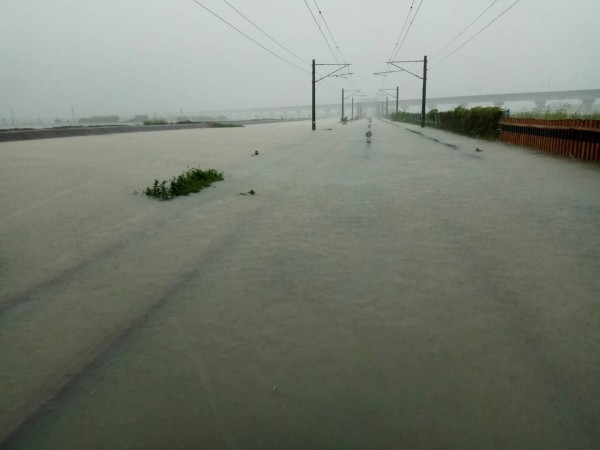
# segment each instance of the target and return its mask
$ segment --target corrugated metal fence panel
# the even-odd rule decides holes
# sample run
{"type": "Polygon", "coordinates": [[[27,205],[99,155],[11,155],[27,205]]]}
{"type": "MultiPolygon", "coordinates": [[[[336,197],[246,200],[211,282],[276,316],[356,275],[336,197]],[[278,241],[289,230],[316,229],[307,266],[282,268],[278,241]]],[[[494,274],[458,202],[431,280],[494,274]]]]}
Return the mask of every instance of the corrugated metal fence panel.
{"type": "Polygon", "coordinates": [[[503,118],[500,124],[502,141],[545,151],[557,155],[575,158],[587,161],[600,162],[600,120],[580,120],[576,119],[560,120],[529,119],[511,118],[503,118]]]}

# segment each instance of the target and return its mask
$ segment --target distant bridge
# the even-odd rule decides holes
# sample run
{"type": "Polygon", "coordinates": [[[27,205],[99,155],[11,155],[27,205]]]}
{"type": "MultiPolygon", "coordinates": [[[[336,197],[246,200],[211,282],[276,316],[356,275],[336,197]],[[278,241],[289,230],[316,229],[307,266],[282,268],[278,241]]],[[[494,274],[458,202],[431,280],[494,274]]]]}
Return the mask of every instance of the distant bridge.
{"type": "MultiPolygon", "coordinates": [[[[465,106],[480,104],[490,104],[504,109],[507,103],[516,102],[532,102],[539,108],[544,108],[549,101],[580,101],[579,113],[592,113],[595,102],[600,99],[600,89],[584,90],[554,91],[504,94],[486,94],[462,96],[428,98],[426,102],[428,109],[449,109],[460,105],[465,106]],[[439,108],[444,105],[448,108],[439,108]]],[[[302,105],[298,106],[247,108],[201,111],[197,115],[216,116],[224,116],[230,119],[235,120],[262,118],[309,118],[311,114],[311,105],[302,105]]],[[[341,103],[334,104],[317,104],[317,118],[341,117],[341,103]]],[[[420,108],[421,102],[420,98],[414,99],[402,99],[398,101],[399,110],[405,111],[411,108],[420,108]]],[[[370,99],[360,98],[360,105],[363,112],[370,107],[375,113],[382,103],[381,99],[370,99]]],[[[395,112],[395,99],[389,96],[388,107],[389,112],[395,112]]],[[[351,116],[351,104],[349,98],[345,104],[345,116],[351,116]]],[[[357,114],[359,102],[355,100],[354,114],[357,114]]]]}
{"type": "MultiPolygon", "coordinates": [[[[586,113],[591,113],[595,101],[600,98],[600,89],[594,89],[592,90],[550,91],[544,92],[522,93],[478,95],[428,98],[426,102],[429,109],[433,109],[440,105],[466,105],[482,103],[489,103],[501,108],[507,103],[512,102],[531,102],[535,103],[537,107],[542,108],[550,101],[559,101],[576,100],[581,101],[580,111],[586,113]]],[[[412,106],[421,105],[421,99],[415,99],[411,100],[399,100],[399,108],[405,110],[412,106]]]]}

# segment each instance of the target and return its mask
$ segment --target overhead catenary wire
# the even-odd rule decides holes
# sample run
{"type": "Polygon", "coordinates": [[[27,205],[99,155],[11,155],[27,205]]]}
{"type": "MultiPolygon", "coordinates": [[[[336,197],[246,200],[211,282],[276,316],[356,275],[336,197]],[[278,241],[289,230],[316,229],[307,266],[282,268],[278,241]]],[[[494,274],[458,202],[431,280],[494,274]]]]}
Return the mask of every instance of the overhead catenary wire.
{"type": "MultiPolygon", "coordinates": [[[[310,72],[298,66],[266,47],[214,12],[197,0],[191,0],[201,7],[234,30],[241,34],[249,40],[282,61],[307,74],[310,74],[310,72]]],[[[276,44],[302,62],[306,63],[303,59],[284,46],[246,16],[226,0],[223,1],[241,16],[276,44]]],[[[334,90],[323,81],[323,85],[326,90],[333,94],[335,94],[334,90]]]]}
{"type": "Polygon", "coordinates": [[[348,63],[347,62],[338,45],[324,16],[316,0],[313,0],[321,18],[328,32],[335,47],[338,51],[344,62],[344,63],[348,63]]]}
{"type": "Polygon", "coordinates": [[[281,48],[296,58],[303,63],[307,64],[305,60],[284,46],[279,42],[262,29],[261,27],[257,25],[245,15],[230,3],[226,0],[222,0],[240,15],[263,34],[276,44],[281,48]]]}
{"type": "MultiPolygon", "coordinates": [[[[280,47],[306,65],[306,61],[302,58],[287,48],[271,36],[259,26],[256,24],[238,9],[226,0],[222,0],[248,22],[280,47]]],[[[325,89],[329,91],[330,93],[335,94],[335,91],[328,85],[325,82],[323,85],[325,89]]]]}
{"type": "MultiPolygon", "coordinates": [[[[335,38],[334,37],[332,32],[319,5],[316,0],[313,0],[316,8],[321,18],[335,47],[342,59],[345,64],[348,64],[347,60],[341,50],[335,38]]],[[[357,90],[357,86],[352,73],[350,75],[350,69],[348,65],[347,67],[348,76],[350,76],[350,81],[353,87],[357,90]]]]}
{"type": "Polygon", "coordinates": [[[412,0],[411,6],[410,6],[399,35],[397,39],[394,47],[390,55],[389,60],[392,60],[395,51],[398,47],[409,19],[415,2],[415,0],[412,0]]]}
{"type": "Polygon", "coordinates": [[[327,39],[313,12],[306,0],[303,0],[309,11],[322,36],[326,43],[334,58],[337,63],[339,63],[339,61],[327,39]]]}
{"type": "Polygon", "coordinates": [[[392,59],[396,58],[406,39],[414,22],[414,21],[417,16],[422,5],[424,0],[421,0],[418,6],[416,11],[411,20],[409,25],[403,38],[391,59],[392,59]]]}
{"type": "Polygon", "coordinates": [[[494,4],[498,2],[498,0],[495,0],[481,13],[468,25],[448,43],[437,52],[430,58],[434,58],[441,53],[452,44],[461,36],[491,8],[494,4]]]}
{"type": "Polygon", "coordinates": [[[396,58],[396,57],[400,51],[409,33],[413,23],[417,16],[422,5],[424,0],[421,0],[412,18],[404,36],[398,47],[395,52],[395,53],[390,60],[390,61],[396,58]]]}
{"type": "MultiPolygon", "coordinates": [[[[337,57],[315,15],[306,0],[304,2],[308,9],[323,38],[329,49],[335,61],[339,64],[339,60],[337,57]]],[[[348,64],[344,56],[338,46],[328,25],[316,1],[314,0],[317,9],[323,22],[327,28],[333,42],[341,57],[345,64],[348,64]]],[[[355,87],[356,86],[352,74],[347,74],[351,77],[351,81],[355,87]]],[[[331,87],[327,89],[331,91],[331,87]]],[[[324,82],[326,80],[321,80],[324,82]]]]}
{"type": "MultiPolygon", "coordinates": [[[[416,0],[412,0],[412,1],[406,16],[402,27],[393,49],[388,60],[392,60],[399,51],[400,51],[401,41],[404,42],[403,35],[413,10],[414,5],[416,0]]],[[[387,74],[384,73],[382,81],[379,89],[382,89],[386,82],[387,78],[387,74]]],[[[386,66],[387,70],[389,70],[389,66],[390,65],[386,66]]]]}
{"type": "MultiPolygon", "coordinates": [[[[301,57],[296,54],[284,46],[276,40],[250,19],[226,0],[222,0],[233,9],[247,21],[260,31],[260,32],[266,36],[287,52],[296,58],[300,61],[306,64],[306,61],[301,57]]],[[[333,89],[328,85],[324,83],[324,86],[329,92],[334,93],[333,89]]]]}
{"type": "Polygon", "coordinates": [[[517,0],[499,14],[492,20],[485,25],[485,26],[454,50],[439,61],[431,66],[430,65],[430,69],[440,64],[455,53],[462,48],[481,33],[502,16],[517,4],[521,0],[517,0]]]}
{"type": "Polygon", "coordinates": [[[195,3],[203,8],[211,14],[248,39],[274,56],[288,64],[305,73],[311,74],[310,72],[297,66],[297,65],[289,61],[266,47],[254,39],[249,36],[245,33],[221,17],[201,3],[197,0],[191,0],[195,3]]]}
{"type": "MultiPolygon", "coordinates": [[[[240,11],[232,5],[226,0],[222,0],[233,9],[240,15],[270,39],[282,48],[302,62],[306,64],[306,63],[301,57],[297,55],[277,41],[253,22],[240,11]]],[[[235,29],[239,32],[243,34],[251,40],[259,45],[257,42],[250,38],[240,31],[224,20],[217,16],[220,19],[235,29]]],[[[328,85],[324,82],[324,88],[330,92],[330,93],[335,94],[334,90],[328,85]]],[[[304,73],[310,74],[310,72],[302,69],[304,73]]],[[[273,53],[270,50],[265,48],[268,52],[273,53]]],[[[209,9],[200,4],[203,7],[208,10],[209,9]]],[[[283,60],[285,61],[289,63],[289,61],[283,60]]],[[[209,10],[209,12],[213,12],[209,10]]],[[[213,15],[217,15],[213,13],[213,15]]]]}

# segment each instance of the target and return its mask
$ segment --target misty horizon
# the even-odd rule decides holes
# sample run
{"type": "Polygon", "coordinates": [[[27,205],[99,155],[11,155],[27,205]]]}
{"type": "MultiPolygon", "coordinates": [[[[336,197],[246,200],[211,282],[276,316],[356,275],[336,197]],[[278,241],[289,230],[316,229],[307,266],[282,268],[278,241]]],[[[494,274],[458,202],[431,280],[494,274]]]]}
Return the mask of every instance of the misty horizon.
{"type": "MultiPolygon", "coordinates": [[[[48,3],[37,1],[25,3],[7,0],[0,18],[0,36],[5,44],[0,54],[0,120],[34,118],[67,120],[98,115],[117,115],[124,120],[136,115],[191,116],[207,111],[310,105],[311,63],[350,63],[351,77],[325,79],[317,84],[317,104],[338,104],[342,88],[356,90],[370,98],[378,96],[379,90],[399,87],[401,99],[419,98],[421,94],[421,81],[407,73],[390,73],[379,77],[373,73],[389,71],[386,60],[417,60],[429,56],[428,97],[596,89],[600,64],[595,53],[600,44],[596,23],[600,13],[600,4],[591,0],[580,1],[577,8],[560,8],[559,2],[501,0],[494,2],[459,0],[450,4],[439,1],[379,1],[376,6],[323,0],[317,3],[260,1],[247,4],[217,0],[168,2],[157,0],[151,3],[136,0],[126,3],[64,0],[48,3]],[[203,8],[205,7],[240,30],[244,36],[203,8]]],[[[419,63],[406,63],[406,69],[419,73],[419,63]]]]}

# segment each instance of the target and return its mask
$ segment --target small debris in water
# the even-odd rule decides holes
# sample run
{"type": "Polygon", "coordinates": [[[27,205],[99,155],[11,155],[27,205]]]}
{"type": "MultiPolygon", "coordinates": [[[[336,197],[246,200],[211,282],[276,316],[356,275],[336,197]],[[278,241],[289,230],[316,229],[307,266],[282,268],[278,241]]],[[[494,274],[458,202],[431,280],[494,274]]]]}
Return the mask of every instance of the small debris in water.
{"type": "Polygon", "coordinates": [[[259,156],[259,151],[257,150],[250,156],[259,156]]]}
{"type": "Polygon", "coordinates": [[[483,151],[479,148],[475,148],[477,149],[474,151],[478,152],[482,152],[483,151]]]}
{"type": "Polygon", "coordinates": [[[247,195],[247,194],[251,195],[255,195],[255,193],[254,189],[251,189],[251,190],[245,193],[243,192],[239,194],[242,195],[247,195]]]}

